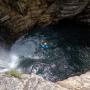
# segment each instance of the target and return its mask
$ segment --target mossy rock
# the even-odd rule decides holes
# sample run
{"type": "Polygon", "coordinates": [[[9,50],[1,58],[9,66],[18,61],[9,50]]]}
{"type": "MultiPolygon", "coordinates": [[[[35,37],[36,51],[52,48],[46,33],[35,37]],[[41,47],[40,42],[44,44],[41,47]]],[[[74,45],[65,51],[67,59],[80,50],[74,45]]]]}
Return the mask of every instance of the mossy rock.
{"type": "Polygon", "coordinates": [[[20,79],[22,74],[23,73],[21,73],[14,69],[11,70],[4,73],[9,76],[13,76],[20,79]]]}

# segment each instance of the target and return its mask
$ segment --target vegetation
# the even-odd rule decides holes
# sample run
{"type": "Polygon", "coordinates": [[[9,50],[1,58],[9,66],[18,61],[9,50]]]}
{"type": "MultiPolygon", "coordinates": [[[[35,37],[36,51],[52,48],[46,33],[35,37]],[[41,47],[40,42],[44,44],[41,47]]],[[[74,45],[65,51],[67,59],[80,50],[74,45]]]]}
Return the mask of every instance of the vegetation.
{"type": "Polygon", "coordinates": [[[23,74],[14,69],[11,70],[4,73],[9,76],[13,76],[17,78],[21,78],[21,74],[23,74]]]}

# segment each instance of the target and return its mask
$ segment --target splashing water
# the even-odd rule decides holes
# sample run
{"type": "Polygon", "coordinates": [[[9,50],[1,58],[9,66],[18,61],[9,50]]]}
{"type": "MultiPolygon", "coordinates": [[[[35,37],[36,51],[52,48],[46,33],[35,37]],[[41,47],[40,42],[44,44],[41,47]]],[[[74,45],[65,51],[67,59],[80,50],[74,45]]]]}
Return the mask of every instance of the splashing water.
{"type": "Polygon", "coordinates": [[[18,66],[19,58],[19,57],[14,54],[10,54],[11,59],[10,57],[11,61],[10,63],[9,66],[10,64],[10,69],[16,68],[18,66]]]}
{"type": "Polygon", "coordinates": [[[5,72],[17,67],[18,63],[18,57],[14,54],[13,54],[1,47],[0,50],[0,72],[5,72]]]}

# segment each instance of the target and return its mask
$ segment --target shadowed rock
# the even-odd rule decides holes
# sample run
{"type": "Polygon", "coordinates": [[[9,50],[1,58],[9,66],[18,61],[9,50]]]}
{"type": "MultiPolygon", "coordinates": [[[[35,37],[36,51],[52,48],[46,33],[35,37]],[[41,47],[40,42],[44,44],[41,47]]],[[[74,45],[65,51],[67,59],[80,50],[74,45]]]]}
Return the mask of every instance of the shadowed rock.
{"type": "Polygon", "coordinates": [[[70,17],[70,18],[76,15],[77,20],[90,23],[89,16],[90,18],[89,7],[90,9],[89,0],[0,0],[0,23],[1,23],[7,27],[8,27],[10,35],[9,33],[9,35],[13,37],[14,38],[15,38],[30,30],[35,24],[43,24],[43,25],[47,24],[47,25],[58,21],[59,20],[65,18],[70,17]]]}

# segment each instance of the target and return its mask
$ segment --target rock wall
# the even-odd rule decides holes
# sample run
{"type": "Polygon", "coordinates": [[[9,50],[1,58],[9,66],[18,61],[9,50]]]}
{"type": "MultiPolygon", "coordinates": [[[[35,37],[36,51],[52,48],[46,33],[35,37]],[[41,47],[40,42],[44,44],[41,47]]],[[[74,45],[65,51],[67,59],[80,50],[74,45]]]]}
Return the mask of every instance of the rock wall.
{"type": "Polygon", "coordinates": [[[67,88],[69,90],[90,90],[90,72],[88,72],[79,76],[77,76],[71,77],[63,81],[59,81],[56,83],[63,87],[67,88]]]}
{"type": "Polygon", "coordinates": [[[6,75],[2,74],[4,75],[0,75],[0,90],[69,90],[65,88],[60,86],[59,85],[45,80],[41,77],[34,74],[30,75],[22,75],[21,79],[16,78],[14,77],[10,77],[6,75]]]}
{"type": "Polygon", "coordinates": [[[16,78],[12,76],[13,77],[9,76],[8,76],[4,74],[0,74],[0,90],[90,90],[90,72],[87,72],[87,73],[80,75],[82,76],[77,76],[71,77],[63,81],[59,81],[55,83],[53,83],[49,81],[44,80],[43,78],[34,74],[29,75],[25,74],[22,74],[21,78],[16,78]]]}
{"type": "Polygon", "coordinates": [[[89,19],[90,15],[90,0],[0,0],[0,23],[9,29],[9,30],[4,31],[10,32],[8,36],[13,37],[13,38],[23,34],[24,33],[25,33],[30,30],[31,30],[32,27],[37,24],[44,25],[46,25],[57,22],[58,21],[61,19],[66,18],[75,18],[76,20],[85,22],[89,23],[90,21],[89,19]]]}

